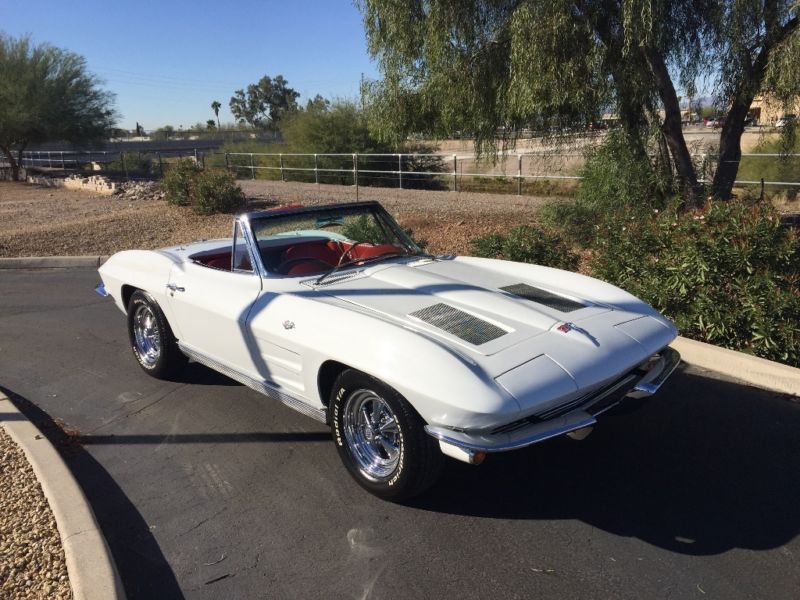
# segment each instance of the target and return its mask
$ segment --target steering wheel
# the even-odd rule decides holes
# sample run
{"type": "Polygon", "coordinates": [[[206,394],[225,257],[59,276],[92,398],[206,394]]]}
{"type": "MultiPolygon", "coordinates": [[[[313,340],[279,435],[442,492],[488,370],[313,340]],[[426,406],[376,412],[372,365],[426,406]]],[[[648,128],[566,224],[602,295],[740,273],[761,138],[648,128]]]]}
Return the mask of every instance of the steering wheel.
{"type": "MultiPolygon", "coordinates": [[[[345,260],[352,252],[357,246],[369,243],[370,242],[360,241],[352,244],[351,247],[344,251],[341,256],[337,265],[339,267],[348,262],[350,262],[345,260]]],[[[339,242],[340,246],[341,248],[341,242],[339,242]]]]}
{"type": "Polygon", "coordinates": [[[317,263],[323,266],[325,271],[333,268],[330,264],[320,259],[311,257],[299,257],[297,258],[291,258],[282,262],[276,267],[276,271],[281,274],[287,275],[290,267],[296,263],[307,262],[312,262],[317,263]]]}

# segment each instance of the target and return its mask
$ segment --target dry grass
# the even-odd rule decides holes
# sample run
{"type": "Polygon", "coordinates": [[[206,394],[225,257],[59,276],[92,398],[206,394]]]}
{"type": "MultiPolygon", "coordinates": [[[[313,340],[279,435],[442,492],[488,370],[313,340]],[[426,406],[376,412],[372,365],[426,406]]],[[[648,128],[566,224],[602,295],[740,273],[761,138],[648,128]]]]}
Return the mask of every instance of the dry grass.
{"type": "MultiPolygon", "coordinates": [[[[109,254],[131,248],[151,249],[202,239],[230,236],[231,215],[197,216],[186,208],[169,206],[161,199],[122,200],[117,196],[97,196],[89,193],[3,181],[0,185],[0,257],[109,254]]],[[[517,224],[534,222],[536,213],[546,199],[541,197],[520,197],[502,194],[460,193],[378,188],[359,188],[359,200],[377,199],[397,217],[401,224],[412,229],[415,237],[428,241],[428,250],[434,253],[465,254],[469,247],[469,240],[491,232],[504,230],[517,224]]],[[[356,189],[351,187],[265,181],[240,181],[253,209],[283,204],[317,204],[356,200],[356,189]]]]}

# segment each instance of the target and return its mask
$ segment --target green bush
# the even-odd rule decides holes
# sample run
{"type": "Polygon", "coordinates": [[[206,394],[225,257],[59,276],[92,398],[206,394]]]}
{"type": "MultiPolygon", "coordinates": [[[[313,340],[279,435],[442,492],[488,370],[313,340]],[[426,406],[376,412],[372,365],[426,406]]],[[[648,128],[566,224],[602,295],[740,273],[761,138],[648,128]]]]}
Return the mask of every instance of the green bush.
{"type": "Polygon", "coordinates": [[[236,185],[232,175],[224,171],[214,169],[202,170],[192,159],[181,159],[170,165],[161,183],[161,187],[168,203],[180,206],[191,206],[194,212],[205,215],[221,212],[231,212],[243,206],[245,201],[242,190],[236,185]]]}
{"type": "Polygon", "coordinates": [[[536,264],[570,270],[575,270],[579,262],[579,256],[571,251],[559,235],[534,227],[526,225],[522,225],[514,228],[505,235],[495,233],[471,241],[472,254],[479,257],[494,258],[536,264]]]}
{"type": "Polygon", "coordinates": [[[164,191],[167,202],[174,205],[184,206],[191,204],[192,186],[194,179],[200,171],[199,166],[191,159],[181,159],[169,165],[161,182],[161,189],[164,191]]]}
{"type": "Polygon", "coordinates": [[[120,154],[118,159],[109,163],[104,166],[104,171],[115,172],[119,172],[151,174],[153,171],[154,161],[152,156],[148,154],[144,154],[136,152],[126,152],[120,154]]]}
{"type": "Polygon", "coordinates": [[[674,321],[683,335],[717,345],[800,366],[800,242],[796,233],[780,223],[779,216],[771,207],[740,202],[716,202],[705,210],[680,212],[673,208],[643,216],[635,215],[616,222],[606,221],[598,226],[595,252],[591,265],[593,275],[623,288],[649,303],[674,321]]]}
{"type": "Polygon", "coordinates": [[[658,161],[635,151],[619,129],[609,133],[602,145],[591,150],[579,175],[583,177],[574,202],[552,201],[544,205],[539,214],[540,222],[553,229],[559,230],[570,243],[586,248],[594,244],[598,224],[606,222],[614,223],[634,215],[645,217],[654,210],[663,210],[671,200],[674,194],[672,179],[666,170],[657,168],[651,161],[658,161]]]}
{"type": "Polygon", "coordinates": [[[245,198],[241,188],[236,184],[232,175],[224,171],[212,170],[206,170],[198,173],[195,177],[192,191],[191,204],[193,211],[198,214],[207,215],[222,212],[232,212],[244,206],[245,198]]]}

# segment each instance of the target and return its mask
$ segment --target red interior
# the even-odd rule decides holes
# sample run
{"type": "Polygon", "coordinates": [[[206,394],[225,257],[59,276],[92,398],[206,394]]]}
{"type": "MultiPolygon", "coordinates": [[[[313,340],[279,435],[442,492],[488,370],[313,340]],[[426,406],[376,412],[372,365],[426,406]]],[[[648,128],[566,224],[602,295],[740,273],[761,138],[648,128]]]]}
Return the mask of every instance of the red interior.
{"type": "MultiPolygon", "coordinates": [[[[351,251],[354,245],[352,242],[327,240],[312,240],[271,247],[263,251],[265,263],[268,270],[291,276],[320,273],[336,266],[345,252],[350,251],[345,259],[348,262],[368,259],[385,254],[403,252],[401,247],[391,244],[382,244],[360,243],[351,251]]],[[[227,249],[218,252],[192,257],[195,262],[217,269],[229,271],[231,263],[231,250],[227,249]]]]}

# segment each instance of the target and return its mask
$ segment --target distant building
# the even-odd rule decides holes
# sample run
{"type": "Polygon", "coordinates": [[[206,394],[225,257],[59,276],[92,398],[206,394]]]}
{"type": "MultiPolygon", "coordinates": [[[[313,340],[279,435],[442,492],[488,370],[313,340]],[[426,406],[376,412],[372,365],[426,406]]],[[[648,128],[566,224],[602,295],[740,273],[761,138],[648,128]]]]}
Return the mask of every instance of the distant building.
{"type": "Polygon", "coordinates": [[[785,114],[800,114],[800,96],[797,97],[792,105],[787,108],[778,100],[768,95],[760,95],[755,97],[751,105],[749,114],[756,118],[757,122],[762,125],[774,125],[779,118],[785,114]]]}

